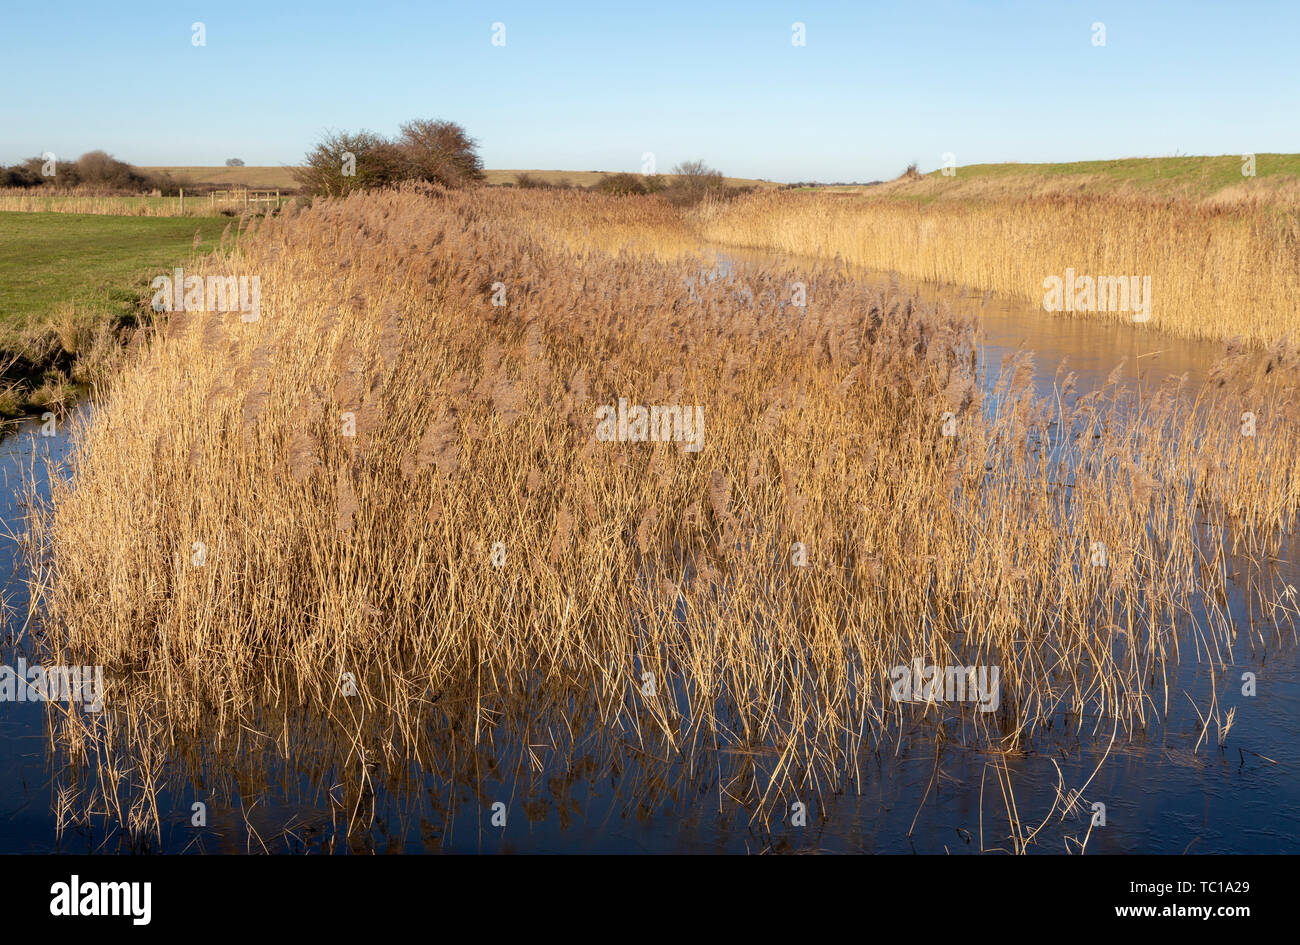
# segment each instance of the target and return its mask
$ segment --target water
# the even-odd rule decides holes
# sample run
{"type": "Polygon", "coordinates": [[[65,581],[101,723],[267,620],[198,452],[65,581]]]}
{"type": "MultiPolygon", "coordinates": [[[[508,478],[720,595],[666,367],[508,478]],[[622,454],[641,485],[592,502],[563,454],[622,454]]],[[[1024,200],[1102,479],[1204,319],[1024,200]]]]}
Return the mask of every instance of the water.
{"type": "MultiPolygon", "coordinates": [[[[0,519],[4,524],[4,537],[0,539],[0,573],[3,577],[3,631],[0,635],[0,664],[15,667],[20,656],[36,663],[26,629],[27,594],[20,565],[19,538],[26,509],[24,482],[35,484],[38,491],[48,496],[47,460],[58,461],[70,448],[67,424],[62,425],[54,437],[40,436],[41,422],[26,420],[0,442],[0,519]]],[[[53,777],[48,757],[44,706],[31,703],[0,702],[0,851],[8,853],[49,851],[53,836],[49,786],[53,777]]]]}
{"type": "MultiPolygon", "coordinates": [[[[773,799],[774,819],[731,798],[772,770],[774,756],[702,747],[689,762],[602,733],[597,719],[575,733],[530,731],[476,752],[466,751],[463,732],[429,731],[427,764],[366,764],[319,747],[331,743],[327,727],[292,708],[288,719],[263,719],[267,740],[245,733],[234,751],[182,745],[169,748],[165,765],[175,777],[156,794],[160,826],[133,830],[98,806],[58,827],[59,790],[86,783],[87,770],[51,748],[46,707],[30,703],[0,703],[0,852],[474,852],[795,852],[962,853],[1014,849],[1002,780],[1009,783],[1024,834],[1044,826],[1027,848],[1032,853],[1076,852],[1086,839],[1088,853],[1280,853],[1300,850],[1300,784],[1295,777],[1300,731],[1300,664],[1294,639],[1243,624],[1226,671],[1187,658],[1176,670],[1167,716],[1130,739],[1093,724],[1040,733],[1023,753],[1006,755],[948,741],[937,746],[930,727],[912,722],[840,782],[773,799]],[[1211,690],[1237,715],[1224,749],[1217,746],[1214,726],[1205,737],[1186,691],[1204,711],[1211,690]],[[1054,807],[1058,785],[1081,790],[1081,807],[1065,818],[1054,807]],[[303,733],[287,758],[267,745],[280,729],[303,733]],[[790,803],[807,804],[807,826],[791,826],[790,803]],[[1258,695],[1241,695],[1244,672],[1256,674],[1258,695]],[[205,827],[191,824],[196,801],[207,805],[205,827]],[[1105,805],[1105,826],[1089,827],[1096,804],[1105,805]],[[505,805],[506,826],[491,824],[496,802],[505,805]]],[[[978,356],[993,374],[1004,355],[1026,344],[1036,354],[1036,388],[1046,394],[1063,357],[1078,375],[1081,393],[1101,385],[1122,357],[1140,365],[1144,387],[1172,373],[1203,380],[1221,347],[1166,339],[1139,328],[1052,316],[1017,303],[963,296],[951,287],[907,286],[926,297],[979,308],[983,326],[978,356]]],[[[20,532],[24,508],[18,486],[24,477],[47,492],[46,458],[57,462],[70,447],[65,423],[56,437],[37,436],[39,424],[27,423],[0,444],[1,515],[11,531],[20,532]]],[[[34,658],[15,540],[0,541],[6,609],[0,663],[34,658]]],[[[1300,586],[1294,541],[1278,551],[1280,579],[1300,586]]],[[[143,793],[130,772],[120,790],[127,800],[143,793]]],[[[771,262],[774,256],[725,251],[732,259],[771,262]]]]}

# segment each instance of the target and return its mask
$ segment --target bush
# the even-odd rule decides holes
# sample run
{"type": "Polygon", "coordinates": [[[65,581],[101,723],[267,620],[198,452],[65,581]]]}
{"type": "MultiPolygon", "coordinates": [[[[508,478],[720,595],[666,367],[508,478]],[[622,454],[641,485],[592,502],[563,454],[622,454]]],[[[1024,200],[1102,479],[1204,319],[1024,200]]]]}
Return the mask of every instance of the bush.
{"type": "Polygon", "coordinates": [[[482,180],[484,176],[481,161],[476,150],[476,142],[456,123],[439,120],[415,120],[402,126],[400,136],[396,144],[406,162],[406,179],[421,180],[451,188],[462,187],[482,180]]]}
{"type": "Polygon", "coordinates": [[[674,167],[675,185],[687,191],[702,193],[712,190],[721,190],[725,185],[724,177],[720,171],[709,167],[701,160],[695,160],[681,163],[674,167]]]}
{"type": "Polygon", "coordinates": [[[522,189],[535,189],[564,190],[575,189],[568,177],[553,180],[549,180],[524,172],[517,174],[513,184],[508,183],[504,186],[512,186],[522,189]]]}
{"type": "Polygon", "coordinates": [[[53,177],[42,174],[46,161],[41,157],[33,157],[11,167],[0,167],[0,186],[13,187],[47,187],[62,190],[77,190],[106,195],[143,193],[175,184],[167,175],[150,175],[127,163],[118,160],[100,149],[84,153],[78,160],[58,162],[53,177]]]}
{"type": "Polygon", "coordinates": [[[43,182],[38,165],[35,169],[29,166],[30,162],[21,164],[0,168],[0,187],[13,187],[28,188],[40,186],[43,182]]]}
{"type": "Polygon", "coordinates": [[[670,185],[663,189],[662,196],[674,205],[683,206],[694,205],[709,196],[725,196],[727,192],[725,179],[720,171],[709,167],[701,160],[681,162],[673,168],[674,179],[670,185]]]}
{"type": "Polygon", "coordinates": [[[650,193],[643,179],[637,175],[629,173],[616,173],[618,174],[607,175],[595,184],[593,188],[600,193],[618,196],[631,195],[642,195],[650,193]]]}
{"type": "Polygon", "coordinates": [[[365,189],[394,182],[390,159],[380,149],[387,142],[367,130],[355,133],[328,133],[305,158],[303,167],[294,173],[302,190],[307,194],[327,196],[342,196],[354,190],[365,189]]]}
{"type": "Polygon", "coordinates": [[[476,144],[459,125],[448,121],[418,120],[403,124],[399,138],[390,140],[368,131],[353,133],[330,133],[306,156],[303,167],[295,174],[300,186],[307,195],[340,196],[354,191],[389,186],[405,181],[421,181],[455,189],[483,179],[482,164],[476,152],[476,144]]]}
{"type": "Polygon", "coordinates": [[[75,165],[79,185],[101,189],[143,191],[151,188],[151,183],[146,175],[124,162],[117,160],[102,150],[98,150],[85,153],[79,158],[75,165]]]}

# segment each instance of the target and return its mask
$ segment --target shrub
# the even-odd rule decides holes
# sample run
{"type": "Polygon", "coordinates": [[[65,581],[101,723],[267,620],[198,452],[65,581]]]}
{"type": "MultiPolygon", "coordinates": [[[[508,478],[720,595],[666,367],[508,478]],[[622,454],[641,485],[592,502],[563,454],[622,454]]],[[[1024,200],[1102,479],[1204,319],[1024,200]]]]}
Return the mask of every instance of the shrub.
{"type": "Polygon", "coordinates": [[[390,140],[368,131],[353,133],[330,133],[308,154],[296,176],[301,189],[308,195],[340,196],[356,190],[368,190],[392,185],[404,181],[422,181],[456,189],[483,179],[482,164],[476,152],[476,144],[458,124],[436,120],[416,120],[403,125],[398,139],[390,140]]]}
{"type": "Polygon", "coordinates": [[[402,125],[400,137],[394,146],[401,152],[406,163],[405,179],[421,180],[451,188],[460,187],[483,180],[482,162],[476,151],[476,142],[456,123],[440,120],[415,120],[402,125]]]}
{"type": "Polygon", "coordinates": [[[354,133],[328,133],[305,158],[303,167],[294,173],[302,190],[307,194],[327,196],[341,196],[351,192],[392,183],[395,179],[392,175],[391,158],[380,149],[387,143],[380,137],[367,131],[354,133]]]}
{"type": "Polygon", "coordinates": [[[629,173],[618,173],[603,177],[600,181],[595,184],[593,189],[600,193],[617,196],[632,195],[643,195],[650,192],[642,178],[637,175],[629,173]]]}
{"type": "Polygon", "coordinates": [[[688,191],[703,192],[711,190],[721,190],[724,186],[724,178],[721,172],[708,166],[701,160],[695,160],[680,163],[672,169],[676,179],[675,184],[688,191]]]}
{"type": "Polygon", "coordinates": [[[130,165],[114,158],[102,150],[95,150],[82,155],[75,164],[79,185],[104,189],[131,190],[138,191],[148,189],[149,180],[146,174],[138,171],[130,165]]]}
{"type": "Polygon", "coordinates": [[[671,184],[662,190],[662,195],[673,204],[679,206],[689,206],[700,202],[708,196],[723,196],[726,192],[725,180],[721,172],[708,166],[701,160],[681,162],[673,168],[674,179],[671,184]]]}
{"type": "Polygon", "coordinates": [[[33,157],[10,167],[0,167],[0,187],[46,187],[67,190],[75,189],[105,195],[142,193],[176,184],[166,175],[151,175],[100,150],[84,153],[78,160],[58,162],[53,177],[42,173],[46,163],[42,157],[33,157]]]}
{"type": "Polygon", "coordinates": [[[11,187],[28,188],[40,186],[43,182],[38,168],[29,167],[30,162],[21,164],[0,168],[0,187],[11,187]]]}

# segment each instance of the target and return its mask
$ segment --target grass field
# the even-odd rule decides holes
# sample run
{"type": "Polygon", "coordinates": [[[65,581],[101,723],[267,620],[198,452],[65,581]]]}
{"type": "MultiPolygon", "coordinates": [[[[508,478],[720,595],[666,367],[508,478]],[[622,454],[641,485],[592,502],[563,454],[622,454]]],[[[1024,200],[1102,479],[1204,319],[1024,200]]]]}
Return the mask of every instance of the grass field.
{"type": "Polygon", "coordinates": [[[200,238],[198,249],[206,253],[215,246],[230,218],[155,218],[73,214],[0,212],[0,329],[26,328],[47,321],[65,304],[103,313],[121,311],[124,305],[134,309],[140,297],[148,292],[149,279],[184,261],[195,249],[196,233],[200,238]]]}
{"type": "Polygon", "coordinates": [[[114,357],[117,326],[131,324],[149,290],[149,280],[188,259],[193,252],[207,252],[217,246],[224,229],[232,222],[227,218],[171,218],[17,212],[0,212],[0,414],[13,415],[27,408],[65,401],[66,374],[86,381],[97,364],[114,357]]]}
{"type": "Polygon", "coordinates": [[[180,183],[198,185],[205,184],[226,187],[245,187],[253,189],[293,189],[298,185],[294,177],[295,166],[252,166],[236,167],[214,166],[161,166],[142,169],[150,173],[167,173],[180,183]]]}

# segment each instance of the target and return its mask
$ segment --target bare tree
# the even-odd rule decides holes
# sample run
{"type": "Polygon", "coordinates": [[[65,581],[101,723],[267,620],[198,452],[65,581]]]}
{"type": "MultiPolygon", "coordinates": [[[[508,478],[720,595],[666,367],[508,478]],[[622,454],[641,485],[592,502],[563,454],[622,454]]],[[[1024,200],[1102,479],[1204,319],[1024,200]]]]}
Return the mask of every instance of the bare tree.
{"type": "Polygon", "coordinates": [[[396,146],[403,151],[407,163],[408,177],[440,184],[447,187],[459,187],[482,180],[484,176],[481,161],[476,151],[477,144],[459,124],[441,120],[414,120],[403,125],[396,146]]]}
{"type": "Polygon", "coordinates": [[[689,191],[701,192],[711,190],[720,190],[724,185],[724,178],[721,172],[708,166],[701,159],[678,163],[671,172],[676,176],[678,185],[689,191]]]}

